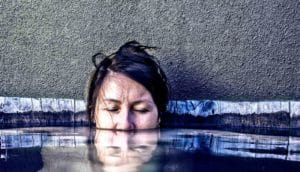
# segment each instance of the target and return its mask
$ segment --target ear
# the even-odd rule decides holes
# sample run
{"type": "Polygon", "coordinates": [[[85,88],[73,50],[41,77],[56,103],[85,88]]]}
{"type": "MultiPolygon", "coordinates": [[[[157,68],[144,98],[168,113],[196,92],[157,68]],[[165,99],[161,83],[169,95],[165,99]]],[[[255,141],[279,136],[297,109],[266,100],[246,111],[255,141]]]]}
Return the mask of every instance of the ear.
{"type": "Polygon", "coordinates": [[[95,115],[92,120],[92,121],[95,125],[96,123],[95,115]]]}

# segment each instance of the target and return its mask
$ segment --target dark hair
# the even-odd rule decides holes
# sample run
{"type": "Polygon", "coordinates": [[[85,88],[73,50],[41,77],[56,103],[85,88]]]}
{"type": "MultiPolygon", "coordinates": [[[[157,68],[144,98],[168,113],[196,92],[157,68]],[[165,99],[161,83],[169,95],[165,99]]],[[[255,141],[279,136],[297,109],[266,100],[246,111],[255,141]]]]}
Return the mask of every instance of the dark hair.
{"type": "Polygon", "coordinates": [[[91,123],[94,118],[94,114],[95,106],[98,94],[103,81],[109,70],[119,73],[123,74],[128,77],[144,86],[151,94],[154,101],[158,109],[159,116],[166,111],[167,101],[168,103],[169,90],[165,73],[163,71],[154,57],[146,52],[147,49],[155,49],[155,47],[142,46],[139,42],[135,41],[130,41],[121,46],[118,51],[108,56],[104,56],[104,59],[97,65],[97,59],[103,57],[102,53],[95,54],[92,58],[93,63],[96,69],[92,74],[88,87],[87,100],[87,111],[89,115],[91,123]]]}

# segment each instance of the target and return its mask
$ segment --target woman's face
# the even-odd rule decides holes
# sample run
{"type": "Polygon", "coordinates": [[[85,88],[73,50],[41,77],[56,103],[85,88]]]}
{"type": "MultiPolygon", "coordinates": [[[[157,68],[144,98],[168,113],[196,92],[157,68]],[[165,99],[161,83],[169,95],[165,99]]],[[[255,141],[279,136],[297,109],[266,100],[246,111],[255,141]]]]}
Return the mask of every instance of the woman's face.
{"type": "Polygon", "coordinates": [[[139,129],[147,129],[156,128],[159,123],[157,106],[156,106],[150,93],[144,86],[122,74],[113,72],[109,72],[107,76],[105,77],[101,87],[100,88],[96,103],[95,112],[95,120],[97,128],[110,129],[126,130],[139,129]]]}

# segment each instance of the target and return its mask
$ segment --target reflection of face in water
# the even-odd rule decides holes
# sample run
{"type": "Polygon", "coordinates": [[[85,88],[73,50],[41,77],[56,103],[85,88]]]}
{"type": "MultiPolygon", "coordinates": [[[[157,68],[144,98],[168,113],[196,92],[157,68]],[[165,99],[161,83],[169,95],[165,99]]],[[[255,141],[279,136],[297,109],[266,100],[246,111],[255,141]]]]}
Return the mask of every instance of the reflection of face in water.
{"type": "Polygon", "coordinates": [[[138,167],[147,162],[152,156],[152,154],[155,149],[157,145],[158,135],[158,130],[148,131],[140,131],[133,133],[134,132],[117,131],[101,130],[97,130],[95,137],[95,146],[97,151],[97,155],[98,159],[102,162],[104,166],[104,170],[115,171],[113,170],[122,171],[134,171],[138,170],[138,167]]]}

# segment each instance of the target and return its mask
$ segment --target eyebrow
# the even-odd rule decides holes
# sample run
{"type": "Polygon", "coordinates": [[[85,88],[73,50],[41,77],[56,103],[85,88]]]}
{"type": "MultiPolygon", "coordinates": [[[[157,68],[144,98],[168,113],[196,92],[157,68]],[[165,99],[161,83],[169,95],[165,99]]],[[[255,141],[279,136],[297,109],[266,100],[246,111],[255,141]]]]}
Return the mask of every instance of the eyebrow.
{"type": "Polygon", "coordinates": [[[107,99],[103,99],[103,101],[108,101],[117,103],[121,103],[121,101],[114,99],[109,98],[107,99]]]}
{"type": "MultiPolygon", "coordinates": [[[[138,100],[133,102],[134,105],[146,102],[152,105],[153,103],[151,101],[145,100],[138,100]]],[[[107,101],[116,103],[121,104],[121,101],[120,101],[116,99],[106,98],[107,99],[103,99],[103,101],[107,101]]]]}

